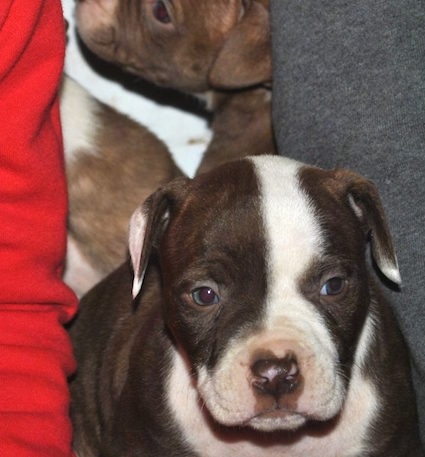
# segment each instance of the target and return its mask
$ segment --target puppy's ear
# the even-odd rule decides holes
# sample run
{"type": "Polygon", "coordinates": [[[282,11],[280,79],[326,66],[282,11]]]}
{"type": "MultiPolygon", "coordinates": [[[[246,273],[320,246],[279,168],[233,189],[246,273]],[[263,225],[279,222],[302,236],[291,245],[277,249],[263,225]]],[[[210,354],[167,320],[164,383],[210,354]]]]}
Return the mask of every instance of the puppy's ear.
{"type": "Polygon", "coordinates": [[[179,178],[160,188],[153,194],[138,208],[134,212],[130,220],[129,227],[129,248],[134,274],[132,294],[134,299],[141,289],[148,262],[152,249],[160,240],[168,224],[172,212],[173,206],[177,198],[181,196],[189,180],[186,178],[179,178]]]}
{"type": "Polygon", "coordinates": [[[335,175],[339,182],[345,186],[345,193],[352,210],[362,224],[366,233],[370,233],[370,238],[372,255],[380,271],[390,280],[396,284],[401,285],[401,279],[394,247],[384,210],[377,189],[374,184],[370,181],[353,172],[345,170],[336,170],[335,175]]]}
{"type": "Polygon", "coordinates": [[[271,82],[271,54],[269,13],[263,5],[256,1],[251,1],[240,21],[230,33],[211,68],[208,79],[212,88],[221,89],[237,89],[271,82]]]}

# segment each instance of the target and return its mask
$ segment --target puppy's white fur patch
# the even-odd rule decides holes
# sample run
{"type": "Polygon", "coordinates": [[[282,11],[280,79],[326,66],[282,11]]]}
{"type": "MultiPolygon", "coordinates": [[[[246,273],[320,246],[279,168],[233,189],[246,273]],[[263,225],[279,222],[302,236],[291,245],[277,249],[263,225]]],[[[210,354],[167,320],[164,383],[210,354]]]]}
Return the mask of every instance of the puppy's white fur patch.
{"type": "Polygon", "coordinates": [[[102,276],[98,271],[93,268],[81,252],[73,238],[68,234],[67,241],[67,247],[66,266],[63,279],[66,284],[72,288],[79,298],[93,285],[102,280],[102,276]]]}
{"type": "Polygon", "coordinates": [[[100,104],[83,88],[69,77],[65,76],[62,82],[60,97],[60,111],[61,115],[65,157],[67,163],[71,162],[76,152],[83,150],[90,153],[96,153],[95,135],[98,127],[97,114],[100,108],[100,104]]]}

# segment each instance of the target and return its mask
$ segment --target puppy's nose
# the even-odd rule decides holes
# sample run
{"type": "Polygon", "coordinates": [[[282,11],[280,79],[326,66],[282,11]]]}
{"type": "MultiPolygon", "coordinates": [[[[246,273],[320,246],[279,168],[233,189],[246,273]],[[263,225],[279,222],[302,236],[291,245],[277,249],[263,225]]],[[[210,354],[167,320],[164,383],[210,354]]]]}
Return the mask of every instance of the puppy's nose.
{"type": "Polygon", "coordinates": [[[286,394],[294,392],[300,384],[300,375],[297,362],[295,356],[287,356],[284,358],[277,358],[259,359],[251,366],[251,370],[254,376],[252,383],[253,387],[261,394],[270,395],[277,399],[286,394]]]}

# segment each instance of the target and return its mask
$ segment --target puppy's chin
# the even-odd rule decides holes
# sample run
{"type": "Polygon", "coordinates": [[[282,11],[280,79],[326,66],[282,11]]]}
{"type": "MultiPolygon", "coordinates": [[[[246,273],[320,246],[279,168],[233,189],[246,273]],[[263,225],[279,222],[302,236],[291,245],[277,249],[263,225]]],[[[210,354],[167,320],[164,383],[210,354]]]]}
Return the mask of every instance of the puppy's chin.
{"type": "Polygon", "coordinates": [[[271,432],[283,430],[290,431],[298,429],[306,424],[307,420],[303,415],[295,412],[289,412],[277,409],[275,410],[258,415],[249,420],[246,425],[258,431],[265,432],[271,432]]]}

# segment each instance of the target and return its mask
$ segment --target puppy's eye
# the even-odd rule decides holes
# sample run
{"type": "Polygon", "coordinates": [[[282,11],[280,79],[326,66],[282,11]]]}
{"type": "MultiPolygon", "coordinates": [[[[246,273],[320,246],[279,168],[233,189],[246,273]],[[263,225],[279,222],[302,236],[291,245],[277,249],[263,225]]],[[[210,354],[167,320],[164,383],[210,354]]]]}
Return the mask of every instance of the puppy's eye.
{"type": "Polygon", "coordinates": [[[158,21],[162,23],[167,24],[171,22],[171,19],[166,6],[163,1],[156,1],[153,6],[153,12],[154,16],[158,21]]]}
{"type": "Polygon", "coordinates": [[[346,282],[345,278],[341,277],[332,277],[323,285],[321,289],[320,294],[326,296],[331,296],[340,294],[345,288],[346,282]]]}
{"type": "Polygon", "coordinates": [[[192,291],[191,295],[195,303],[201,306],[207,306],[214,305],[219,303],[219,297],[213,289],[209,287],[201,287],[192,291]]]}

